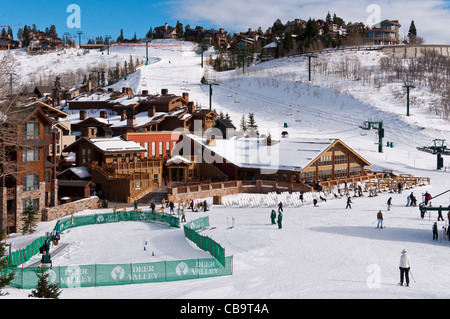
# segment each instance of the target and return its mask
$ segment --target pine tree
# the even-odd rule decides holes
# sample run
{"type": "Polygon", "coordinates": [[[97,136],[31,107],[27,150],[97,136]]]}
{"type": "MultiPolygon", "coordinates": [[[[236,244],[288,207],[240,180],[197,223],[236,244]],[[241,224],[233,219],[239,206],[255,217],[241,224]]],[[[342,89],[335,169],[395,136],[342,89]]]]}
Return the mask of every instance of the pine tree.
{"type": "Polygon", "coordinates": [[[254,118],[254,114],[253,113],[249,113],[248,118],[248,120],[247,125],[248,123],[248,128],[251,128],[256,130],[258,127],[258,125],[256,125],[256,122],[254,118]]]}
{"type": "Polygon", "coordinates": [[[243,114],[240,125],[241,131],[245,132],[247,129],[247,125],[245,120],[245,116],[243,114]]]}
{"type": "MultiPolygon", "coordinates": [[[[7,270],[8,266],[8,259],[6,258],[2,258],[4,259],[0,259],[0,296],[4,295],[6,295],[1,292],[1,289],[9,285],[12,280],[14,279],[15,273],[7,270]]],[[[5,252],[6,250],[5,248],[6,244],[1,240],[4,238],[5,234],[4,230],[0,230],[0,256],[5,256],[5,252]]]]}
{"type": "Polygon", "coordinates": [[[41,273],[37,275],[38,277],[38,282],[35,288],[37,289],[31,291],[31,294],[29,294],[29,297],[44,298],[49,298],[58,299],[61,292],[59,288],[59,284],[49,284],[48,280],[49,274],[47,273],[42,269],[41,268],[41,273]]]}
{"type": "Polygon", "coordinates": [[[117,38],[116,42],[118,43],[122,43],[124,41],[123,30],[124,29],[121,29],[120,34],[121,35],[117,38]]]}
{"type": "Polygon", "coordinates": [[[409,42],[409,43],[414,44],[416,41],[417,35],[417,31],[415,25],[414,20],[412,20],[409,30],[408,34],[409,42]]]}
{"type": "Polygon", "coordinates": [[[33,205],[27,205],[24,210],[22,214],[22,223],[23,221],[22,232],[23,234],[30,233],[30,234],[34,232],[37,224],[37,211],[33,205]]]}

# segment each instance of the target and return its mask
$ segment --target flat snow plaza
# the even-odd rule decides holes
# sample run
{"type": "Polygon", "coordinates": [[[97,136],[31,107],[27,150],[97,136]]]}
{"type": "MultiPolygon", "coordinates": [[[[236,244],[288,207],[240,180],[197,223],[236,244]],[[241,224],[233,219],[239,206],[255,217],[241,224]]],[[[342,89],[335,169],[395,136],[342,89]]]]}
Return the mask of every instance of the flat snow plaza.
{"type": "MultiPolygon", "coordinates": [[[[158,93],[163,87],[180,96],[188,84],[190,97],[205,108],[209,108],[209,86],[199,83],[205,74],[219,85],[213,87],[212,107],[229,115],[237,127],[242,116],[253,112],[261,135],[275,128],[289,133],[289,138],[338,138],[371,164],[369,168],[374,171],[391,170],[395,173],[430,178],[431,184],[403,190],[402,194],[382,192],[373,197],[364,192],[362,197],[352,197],[352,209],[346,209],[347,198],[326,193],[326,201],[319,200],[316,207],[311,201],[298,206],[288,194],[278,200],[284,200],[282,229],[272,224],[270,218],[271,210],[278,210],[277,203],[268,205],[264,199],[256,202],[245,194],[223,196],[221,205],[213,205],[213,198],[205,198],[211,208],[208,212],[186,210],[186,222],[208,216],[210,226],[199,233],[211,238],[225,248],[225,254],[233,258],[233,275],[179,281],[96,287],[63,289],[60,299],[157,299],[168,298],[191,299],[203,298],[208,299],[301,299],[316,298],[383,299],[448,298],[450,256],[447,252],[450,243],[441,229],[449,224],[445,213],[443,221],[437,221],[437,211],[431,211],[422,218],[418,207],[406,206],[408,196],[413,192],[420,203],[426,190],[434,196],[449,190],[448,159],[443,170],[436,170],[436,156],[416,150],[438,138],[450,141],[449,123],[423,108],[411,107],[411,117],[405,117],[406,107],[404,101],[394,98],[392,90],[401,90],[401,84],[390,84],[377,88],[349,79],[340,79],[337,74],[314,72],[309,83],[307,58],[301,57],[278,59],[246,68],[232,71],[216,72],[209,66],[201,67],[201,58],[191,43],[177,42],[181,47],[166,49],[162,46],[149,47],[150,62],[112,86],[117,90],[129,86],[135,93],[147,89],[158,93]],[[384,143],[392,141],[393,147],[384,147],[383,153],[378,153],[378,137],[374,130],[362,131],[361,126],[368,120],[383,120],[385,131],[384,143]],[[410,287],[399,286],[400,277],[399,262],[403,248],[409,251],[411,266],[410,287]],[[383,229],[377,229],[377,212],[383,212],[383,229]],[[433,240],[432,225],[438,223],[438,240],[433,240]],[[391,196],[393,205],[387,211],[387,201],[391,196]]],[[[127,263],[209,258],[210,254],[200,249],[185,238],[182,228],[167,228],[160,225],[138,222],[121,222],[72,228],[61,234],[60,245],[67,245],[51,258],[54,266],[127,263]]],[[[74,68],[80,63],[104,58],[122,61],[129,59],[130,54],[146,57],[146,46],[112,46],[109,57],[93,49],[87,54],[77,56],[75,48],[60,54],[61,67],[74,68]]],[[[346,51],[319,55],[331,64],[348,60],[357,61],[362,68],[377,68],[384,53],[377,51],[346,51]]],[[[39,223],[34,235],[13,234],[7,239],[14,250],[20,250],[55,227],[55,221],[39,223]]],[[[12,51],[22,61],[16,72],[27,78],[31,69],[49,66],[53,53],[38,57],[12,51]]],[[[31,289],[6,288],[1,290],[9,293],[5,298],[26,299],[31,289]]],[[[449,193],[431,200],[433,207],[449,207],[449,193]]],[[[75,216],[112,213],[113,207],[78,212],[75,216]]],[[[79,119],[79,112],[69,113],[68,121],[79,119]]],[[[424,90],[416,93],[424,99],[433,100],[424,90]]],[[[148,204],[139,204],[139,208],[148,210],[148,204]]],[[[271,136],[276,141],[282,136],[271,136]]],[[[206,55],[215,54],[211,49],[206,55]]]]}

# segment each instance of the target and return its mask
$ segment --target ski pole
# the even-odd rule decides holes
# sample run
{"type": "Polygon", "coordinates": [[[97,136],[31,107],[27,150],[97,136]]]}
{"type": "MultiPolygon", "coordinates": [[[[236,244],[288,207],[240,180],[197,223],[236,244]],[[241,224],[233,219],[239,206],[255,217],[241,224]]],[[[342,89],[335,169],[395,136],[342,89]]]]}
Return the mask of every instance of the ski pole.
{"type": "Polygon", "coordinates": [[[415,283],[416,283],[416,281],[410,269],[410,272],[411,276],[415,283]]]}

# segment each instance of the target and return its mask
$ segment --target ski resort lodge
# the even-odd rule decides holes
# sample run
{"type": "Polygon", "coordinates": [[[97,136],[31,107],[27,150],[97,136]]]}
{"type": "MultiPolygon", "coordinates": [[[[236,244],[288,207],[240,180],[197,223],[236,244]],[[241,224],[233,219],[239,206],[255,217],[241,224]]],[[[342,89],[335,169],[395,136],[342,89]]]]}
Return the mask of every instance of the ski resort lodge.
{"type": "Polygon", "coordinates": [[[187,180],[192,176],[198,175],[207,178],[216,178],[224,180],[255,180],[274,181],[294,183],[310,183],[314,181],[323,181],[362,176],[365,172],[365,167],[371,164],[339,139],[298,139],[282,138],[278,140],[272,139],[270,135],[266,137],[252,138],[247,137],[226,139],[202,138],[192,134],[183,134],[182,139],[178,145],[179,157],[168,163],[169,175],[187,180]]]}

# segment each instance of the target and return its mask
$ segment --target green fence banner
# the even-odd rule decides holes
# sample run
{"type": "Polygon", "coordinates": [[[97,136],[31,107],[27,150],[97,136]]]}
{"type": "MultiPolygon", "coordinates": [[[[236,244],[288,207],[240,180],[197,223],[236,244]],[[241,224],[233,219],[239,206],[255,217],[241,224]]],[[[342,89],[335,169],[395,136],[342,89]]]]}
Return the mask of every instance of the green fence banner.
{"type": "MultiPolygon", "coordinates": [[[[196,244],[200,248],[211,253],[216,258],[206,258],[175,261],[163,261],[147,263],[112,264],[81,265],[49,267],[44,269],[49,275],[49,284],[59,284],[59,288],[73,288],[120,285],[183,280],[232,275],[232,257],[225,257],[225,249],[208,237],[200,235],[196,231],[209,227],[209,217],[204,217],[187,223],[184,227],[185,236],[196,244]]],[[[119,212],[80,216],[72,216],[59,220],[54,228],[54,232],[62,233],[66,230],[75,227],[124,221],[137,221],[159,223],[171,227],[180,227],[179,218],[168,214],[161,214],[149,211],[133,211],[125,212],[119,212]]],[[[25,248],[8,255],[10,267],[5,271],[16,273],[10,285],[17,288],[32,289],[36,287],[38,280],[37,276],[43,269],[39,267],[21,268],[17,267],[24,263],[39,252],[40,248],[48,238],[42,236],[25,248]]]]}

